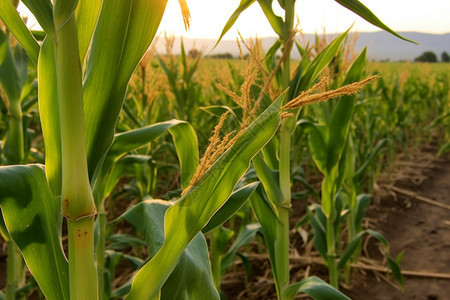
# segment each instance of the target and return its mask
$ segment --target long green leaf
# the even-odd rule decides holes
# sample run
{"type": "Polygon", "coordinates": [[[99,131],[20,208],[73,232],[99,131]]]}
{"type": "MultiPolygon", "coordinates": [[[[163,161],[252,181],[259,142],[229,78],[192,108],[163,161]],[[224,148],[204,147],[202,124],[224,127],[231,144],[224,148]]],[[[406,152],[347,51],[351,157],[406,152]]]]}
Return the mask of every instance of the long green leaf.
{"type": "Polygon", "coordinates": [[[362,180],[365,173],[370,165],[374,160],[380,150],[385,147],[389,140],[386,138],[381,140],[377,143],[377,144],[371,151],[369,155],[361,166],[355,173],[354,177],[354,181],[360,181],[362,180]]]}
{"type": "Polygon", "coordinates": [[[60,127],[59,106],[57,92],[57,80],[54,47],[54,42],[50,38],[46,38],[43,43],[41,49],[38,62],[38,71],[39,85],[38,94],[39,102],[38,100],[42,131],[45,144],[45,170],[50,187],[54,195],[59,196],[61,192],[62,169],[61,164],[61,136],[60,127]]]}
{"type": "Polygon", "coordinates": [[[354,223],[356,228],[361,228],[363,219],[364,218],[366,209],[370,203],[371,199],[371,195],[367,194],[360,194],[356,197],[355,202],[354,212],[355,214],[355,219],[354,223]]]}
{"type": "MultiPolygon", "coordinates": [[[[95,132],[103,121],[102,118],[107,118],[115,112],[104,108],[109,103],[113,88],[116,82],[127,32],[127,25],[129,21],[129,15],[131,8],[131,1],[113,1],[103,5],[95,31],[93,38],[89,59],[87,63],[83,93],[84,113],[89,171],[91,177],[99,160],[102,155],[96,155],[95,160],[91,159],[91,152],[105,149],[108,145],[103,145],[101,149],[96,149],[95,144],[95,132]],[[115,22],[110,22],[110,20],[115,20],[115,22]]],[[[104,128],[104,136],[108,136],[111,141],[115,130],[110,125],[110,128],[104,128]]]]}
{"type": "Polygon", "coordinates": [[[165,234],[166,238],[164,244],[160,250],[136,275],[128,299],[148,299],[156,296],[159,290],[175,266],[183,250],[225,202],[229,197],[237,182],[249,167],[250,161],[271,138],[277,130],[280,120],[281,101],[283,97],[280,97],[268,108],[245,130],[232,147],[227,150],[209,169],[197,183],[174,205],[170,207],[166,214],[165,223],[165,234]],[[158,268],[158,274],[154,273],[154,268],[158,268]]]}
{"type": "Polygon", "coordinates": [[[315,57],[313,61],[309,63],[309,62],[302,59],[301,66],[305,67],[307,66],[307,69],[302,68],[298,68],[294,77],[290,84],[289,99],[296,97],[300,93],[310,88],[319,75],[332,60],[336,55],[339,48],[347,36],[349,29],[347,31],[341,34],[328,45],[315,57]],[[305,65],[303,66],[303,62],[305,65]]]}
{"type": "Polygon", "coordinates": [[[85,59],[92,37],[98,18],[103,1],[79,0],[79,2],[76,11],[76,16],[78,36],[79,49],[80,53],[80,61],[83,63],[85,59]]]}
{"type": "Polygon", "coordinates": [[[278,273],[275,269],[276,267],[276,262],[275,249],[274,245],[277,238],[276,234],[277,222],[279,222],[277,215],[271,206],[268,199],[267,200],[261,187],[259,187],[260,190],[252,194],[250,199],[252,208],[261,226],[265,241],[265,243],[268,248],[269,256],[272,267],[274,268],[273,275],[275,278],[275,282],[277,282],[276,278],[278,273]]]}
{"type": "Polygon", "coordinates": [[[87,63],[86,78],[84,86],[84,104],[86,139],[89,171],[91,177],[96,168],[112,143],[116,122],[125,97],[128,82],[136,66],[145,53],[154,37],[166,6],[167,0],[136,0],[131,2],[127,1],[107,1],[103,3],[92,42],[89,58],[87,63]]]}
{"type": "Polygon", "coordinates": [[[231,246],[223,257],[221,261],[221,273],[224,274],[227,270],[233,263],[237,252],[239,248],[247,244],[253,239],[257,232],[261,230],[261,225],[256,223],[248,224],[241,230],[231,246]]]}
{"type": "Polygon", "coordinates": [[[99,185],[96,185],[94,191],[94,196],[97,204],[107,198],[113,190],[119,181],[123,176],[128,174],[135,175],[135,165],[142,165],[148,163],[148,161],[152,159],[150,156],[138,155],[126,155],[114,162],[110,171],[106,176],[104,174],[102,177],[102,190],[98,190],[99,185]]]}
{"type": "Polygon", "coordinates": [[[237,20],[241,13],[244,11],[257,0],[241,0],[241,1],[238,7],[233,13],[230,17],[225,25],[219,38],[217,42],[216,43],[216,47],[222,38],[234,24],[237,20]]]}
{"type": "Polygon", "coordinates": [[[337,264],[337,269],[340,270],[352,256],[355,251],[358,247],[360,243],[361,239],[365,233],[365,231],[361,231],[350,241],[346,247],[344,252],[339,259],[339,260],[337,264]]]}
{"type": "MultiPolygon", "coordinates": [[[[327,169],[329,173],[339,161],[342,156],[343,151],[347,141],[347,137],[351,119],[353,115],[354,106],[356,99],[356,95],[350,95],[348,96],[343,96],[338,102],[336,107],[333,112],[330,126],[329,127],[329,135],[327,161],[327,169]]],[[[365,48],[352,64],[345,77],[343,84],[349,84],[361,80],[362,74],[366,61],[366,50],[365,48]]]]}
{"type": "Polygon", "coordinates": [[[126,169],[125,161],[120,161],[120,158],[127,153],[143,146],[157,138],[169,130],[172,135],[180,164],[181,182],[182,189],[187,186],[198,165],[199,158],[197,137],[191,125],[185,121],[175,120],[170,120],[121,133],[115,135],[114,141],[105,158],[101,169],[94,176],[94,196],[97,204],[101,201],[105,199],[122,175],[120,172],[126,169]]]}
{"type": "Polygon", "coordinates": [[[206,234],[224,223],[240,209],[252,194],[255,190],[259,184],[259,182],[254,182],[243,187],[237,190],[232,193],[229,199],[209,221],[207,225],[203,228],[202,232],[206,234]]]}
{"type": "Polygon", "coordinates": [[[263,185],[266,192],[268,198],[273,206],[274,207],[279,204],[279,201],[283,198],[281,190],[278,183],[279,181],[278,174],[273,171],[266,163],[266,161],[262,158],[261,154],[257,154],[252,161],[258,177],[263,185]]]}
{"type": "Polygon", "coordinates": [[[107,155],[105,162],[105,167],[109,168],[112,163],[120,156],[130,151],[141,147],[168,131],[170,132],[173,137],[175,146],[180,163],[181,179],[181,184],[183,188],[187,186],[197,167],[199,158],[197,137],[194,130],[190,124],[184,121],[173,120],[162,122],[126,132],[115,135],[114,141],[107,155]]]}
{"type": "Polygon", "coordinates": [[[343,6],[357,14],[370,23],[394,35],[399,38],[403,39],[403,40],[417,44],[417,43],[401,36],[387,26],[374,14],[363,4],[359,1],[355,0],[334,0],[343,6]]]}
{"type": "Polygon", "coordinates": [[[10,0],[0,0],[0,17],[9,30],[16,38],[28,54],[32,62],[36,65],[37,63],[39,51],[39,45],[20,17],[15,8],[10,0]]]}
{"type": "Polygon", "coordinates": [[[291,285],[283,292],[285,299],[294,299],[297,294],[302,292],[310,295],[313,299],[318,300],[350,300],[350,298],[346,296],[333,287],[317,277],[313,276],[291,285]]]}
{"type": "Polygon", "coordinates": [[[4,93],[11,105],[11,101],[15,103],[20,100],[20,96],[22,89],[23,83],[18,72],[13,54],[10,43],[9,35],[4,33],[0,30],[0,84],[4,93]]]}
{"type": "MultiPolygon", "coordinates": [[[[212,280],[211,269],[209,261],[207,244],[203,234],[199,233],[182,253],[176,267],[164,285],[161,292],[161,299],[219,299],[219,296],[212,280]]],[[[164,215],[170,205],[168,201],[153,200],[141,202],[125,213],[122,217],[129,222],[139,231],[144,235],[151,258],[161,247],[164,241],[164,215]]]]}
{"type": "Polygon", "coordinates": [[[297,124],[305,128],[305,131],[308,132],[309,136],[308,142],[309,146],[312,151],[312,157],[314,161],[319,169],[323,174],[327,174],[328,172],[327,168],[328,150],[329,145],[328,140],[328,128],[324,125],[316,124],[306,120],[300,120],[297,124]]]}
{"type": "Polygon", "coordinates": [[[3,214],[5,223],[11,236],[23,254],[26,263],[47,299],[69,299],[68,265],[61,246],[59,233],[61,226],[60,203],[59,198],[53,196],[47,182],[43,167],[39,165],[27,165],[25,166],[16,166],[0,167],[0,204],[3,214]]]}
{"type": "Polygon", "coordinates": [[[263,11],[273,30],[277,33],[281,40],[285,40],[288,34],[288,30],[285,24],[283,19],[275,14],[272,7],[273,0],[257,0],[260,5],[263,11]]]}

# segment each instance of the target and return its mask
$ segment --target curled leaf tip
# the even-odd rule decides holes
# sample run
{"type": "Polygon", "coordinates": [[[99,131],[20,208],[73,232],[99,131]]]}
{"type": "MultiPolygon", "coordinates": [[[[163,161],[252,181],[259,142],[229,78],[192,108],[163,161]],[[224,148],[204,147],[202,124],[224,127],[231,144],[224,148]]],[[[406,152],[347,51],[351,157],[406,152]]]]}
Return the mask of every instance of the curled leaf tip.
{"type": "Polygon", "coordinates": [[[190,23],[191,17],[190,13],[186,0],[179,0],[179,3],[181,10],[183,18],[184,25],[186,30],[188,30],[190,27],[190,23]]]}

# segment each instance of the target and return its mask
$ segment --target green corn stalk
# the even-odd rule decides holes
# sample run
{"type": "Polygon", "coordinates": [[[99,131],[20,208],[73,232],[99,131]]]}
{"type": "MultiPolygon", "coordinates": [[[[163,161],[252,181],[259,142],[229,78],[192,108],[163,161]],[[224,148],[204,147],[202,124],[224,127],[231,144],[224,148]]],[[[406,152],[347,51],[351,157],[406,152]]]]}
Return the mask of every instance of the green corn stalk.
{"type": "MultiPolygon", "coordinates": [[[[337,258],[339,254],[339,240],[340,232],[337,225],[340,212],[337,208],[336,196],[341,186],[343,177],[345,173],[345,158],[344,154],[348,138],[348,133],[353,113],[354,104],[356,100],[356,96],[346,96],[332,109],[333,104],[327,105],[318,105],[315,109],[324,111],[317,114],[320,116],[331,116],[330,119],[322,119],[319,124],[314,125],[306,121],[302,122],[309,134],[309,144],[312,151],[312,156],[316,164],[325,177],[322,183],[322,211],[326,218],[326,255],[325,259],[329,270],[330,282],[334,287],[338,288],[338,279],[337,258]]],[[[355,61],[347,73],[344,83],[350,83],[356,81],[361,80],[363,67],[365,63],[365,51],[364,51],[355,61]]],[[[354,203],[348,209],[354,208],[354,203]]],[[[348,229],[353,233],[352,228],[348,229]]]]}

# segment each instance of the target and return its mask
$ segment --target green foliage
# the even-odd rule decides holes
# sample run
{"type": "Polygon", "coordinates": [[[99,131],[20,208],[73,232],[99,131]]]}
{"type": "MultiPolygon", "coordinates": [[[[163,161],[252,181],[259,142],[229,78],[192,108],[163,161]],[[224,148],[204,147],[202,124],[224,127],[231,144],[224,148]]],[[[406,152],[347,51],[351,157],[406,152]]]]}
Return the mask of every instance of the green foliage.
{"type": "MultiPolygon", "coordinates": [[[[210,275],[210,266],[208,256],[206,241],[203,235],[200,232],[184,250],[177,261],[177,265],[167,280],[161,291],[161,299],[219,299],[218,294],[215,288],[210,275]]],[[[129,222],[140,232],[144,235],[149,253],[150,259],[159,251],[164,242],[164,217],[166,210],[171,206],[167,201],[150,200],[141,203],[135,206],[121,217],[129,222]]]]}
{"type": "Polygon", "coordinates": [[[450,55],[445,51],[441,53],[441,61],[444,62],[450,62],[450,55]]]}
{"type": "Polygon", "coordinates": [[[27,265],[47,299],[69,299],[68,266],[59,238],[61,225],[60,204],[57,198],[53,196],[48,185],[42,165],[28,165],[26,166],[14,166],[0,167],[0,203],[6,225],[10,234],[22,252],[27,265]]]}
{"type": "Polygon", "coordinates": [[[420,62],[429,62],[433,63],[438,61],[437,56],[434,52],[430,51],[426,51],[419,56],[414,59],[415,61],[420,62]]]}

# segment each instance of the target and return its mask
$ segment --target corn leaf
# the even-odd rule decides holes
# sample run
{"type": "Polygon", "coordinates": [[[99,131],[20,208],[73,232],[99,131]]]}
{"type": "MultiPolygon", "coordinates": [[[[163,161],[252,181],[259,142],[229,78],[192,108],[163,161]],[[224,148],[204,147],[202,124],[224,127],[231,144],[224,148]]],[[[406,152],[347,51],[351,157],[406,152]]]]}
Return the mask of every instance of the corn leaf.
{"type": "Polygon", "coordinates": [[[75,12],[76,16],[77,27],[79,48],[80,54],[80,61],[83,63],[85,59],[92,37],[98,18],[103,1],[79,0],[77,8],[75,12]]]}
{"type": "Polygon", "coordinates": [[[283,293],[283,299],[294,299],[298,293],[305,293],[309,295],[316,300],[327,300],[331,299],[336,300],[350,300],[350,298],[346,296],[318,277],[313,276],[298,282],[290,285],[283,293]]]}
{"type": "Polygon", "coordinates": [[[324,261],[327,261],[327,253],[326,230],[326,217],[323,213],[319,206],[314,207],[316,208],[310,210],[311,217],[310,219],[311,225],[314,231],[314,245],[324,259],[324,261]]]}
{"type": "MultiPolygon", "coordinates": [[[[338,52],[339,48],[347,36],[349,29],[347,31],[341,34],[328,45],[315,57],[311,63],[309,63],[307,68],[298,68],[294,77],[290,84],[289,99],[296,97],[300,93],[310,88],[319,75],[332,60],[338,52]]],[[[302,58],[301,64],[303,65],[304,62],[302,58]]],[[[307,63],[303,66],[306,67],[307,63]]]]}
{"type": "Polygon", "coordinates": [[[280,222],[276,213],[270,204],[270,201],[266,198],[261,186],[260,185],[257,192],[253,193],[250,199],[252,208],[261,227],[264,237],[266,245],[268,249],[270,261],[273,269],[273,275],[275,278],[275,282],[277,282],[277,273],[276,267],[275,260],[276,262],[275,248],[274,246],[277,239],[276,232],[277,222],[280,222]]]}
{"type": "Polygon", "coordinates": [[[283,19],[275,14],[272,7],[273,0],[257,0],[260,5],[263,11],[273,30],[277,33],[281,40],[285,40],[287,37],[288,33],[288,29],[283,20],[283,19]]]}
{"type": "Polygon", "coordinates": [[[273,211],[277,211],[275,207],[279,204],[280,199],[283,199],[283,195],[279,186],[279,180],[278,173],[272,170],[266,163],[261,154],[257,154],[254,158],[252,162],[258,176],[266,192],[269,201],[272,207],[273,211]]]}
{"type": "Polygon", "coordinates": [[[55,40],[55,30],[53,22],[53,18],[52,3],[48,0],[21,0],[28,8],[36,19],[39,24],[44,31],[51,39],[55,40]]]}
{"type": "Polygon", "coordinates": [[[356,198],[355,209],[354,207],[355,219],[355,228],[361,228],[361,226],[363,219],[364,218],[366,209],[370,203],[371,197],[371,195],[367,194],[359,194],[356,198]]]}
{"type": "Polygon", "coordinates": [[[152,158],[151,156],[139,155],[125,155],[116,160],[112,166],[109,173],[103,176],[102,177],[102,185],[96,185],[94,191],[94,196],[96,203],[105,200],[110,194],[121,178],[125,175],[129,174],[134,175],[136,165],[142,165],[148,163],[152,158]]]}
{"type": "Polygon", "coordinates": [[[113,141],[115,125],[124,100],[128,82],[138,62],[142,58],[152,41],[161,20],[167,1],[151,0],[136,0],[134,1],[108,1],[103,3],[92,41],[89,58],[87,62],[86,77],[84,85],[84,112],[89,173],[91,177],[113,141]]]}
{"type": "Polygon", "coordinates": [[[9,116],[7,116],[9,125],[3,140],[2,150],[8,164],[18,164],[23,162],[25,157],[24,146],[23,125],[21,115],[21,94],[27,78],[28,60],[27,56],[20,46],[11,47],[10,35],[0,31],[0,85],[4,99],[7,103],[9,116]]]}
{"type": "Polygon", "coordinates": [[[359,1],[355,0],[334,0],[341,5],[345,7],[358,15],[370,23],[394,35],[399,38],[403,39],[403,40],[417,44],[417,43],[401,36],[387,26],[374,14],[363,4],[359,1]]]}
{"type": "Polygon", "coordinates": [[[59,196],[61,193],[62,172],[61,161],[61,138],[60,127],[59,106],[57,92],[57,80],[54,49],[54,42],[50,38],[46,38],[43,43],[41,49],[38,62],[38,72],[39,84],[38,95],[39,101],[38,101],[43,138],[45,143],[45,170],[51,190],[55,196],[59,196]]]}
{"type": "MultiPolygon", "coordinates": [[[[96,173],[92,179],[95,182],[94,187],[94,197],[97,204],[105,199],[123,174],[122,172],[128,169],[126,164],[136,160],[136,157],[133,158],[129,157],[125,159],[124,155],[147,144],[160,136],[166,132],[170,132],[173,138],[180,165],[181,184],[182,188],[187,186],[198,165],[199,160],[197,136],[191,125],[185,121],[175,120],[171,120],[120,133],[115,135],[114,141],[105,158],[100,170],[96,173]]],[[[142,158],[138,158],[142,163],[142,158]]]]}
{"type": "Polygon", "coordinates": [[[365,233],[365,231],[361,231],[350,241],[346,247],[344,252],[339,259],[338,263],[337,264],[337,269],[339,270],[343,268],[347,262],[352,256],[353,254],[360,244],[360,242],[365,233]]]}
{"type": "MultiPolygon", "coordinates": [[[[353,111],[356,99],[356,95],[351,95],[347,96],[343,96],[337,103],[337,105],[332,114],[331,123],[329,127],[329,135],[327,161],[328,174],[334,166],[338,163],[342,156],[344,148],[347,143],[347,137],[351,119],[353,115],[353,111]]],[[[353,63],[348,71],[344,80],[343,85],[352,83],[361,80],[363,70],[365,66],[366,58],[366,50],[365,48],[353,63]]]]}
{"type": "Polygon", "coordinates": [[[385,139],[380,140],[377,144],[371,151],[369,155],[365,160],[363,164],[360,167],[355,173],[354,175],[354,179],[353,179],[355,182],[364,180],[363,179],[363,177],[368,168],[373,162],[379,152],[383,148],[386,146],[389,140],[385,138],[385,139]]]}
{"type": "Polygon", "coordinates": [[[21,251],[27,265],[47,299],[69,299],[68,265],[61,246],[59,233],[61,225],[60,202],[58,198],[53,196],[47,182],[43,167],[39,165],[25,165],[23,166],[14,166],[0,167],[0,204],[3,214],[5,223],[12,238],[21,251]]]}
{"type": "MultiPolygon", "coordinates": [[[[392,257],[388,257],[388,265],[391,270],[394,277],[400,285],[402,289],[403,290],[404,290],[405,286],[404,278],[399,265],[399,261],[398,260],[394,260],[392,257]]],[[[402,255],[402,253],[400,253],[400,258],[402,255]]]]}
{"type": "MultiPolygon", "coordinates": [[[[168,279],[162,288],[161,295],[161,299],[219,299],[219,296],[212,280],[211,270],[210,266],[206,241],[203,235],[199,233],[186,248],[182,253],[180,257],[177,265],[168,279]]],[[[140,203],[125,213],[122,217],[130,223],[140,232],[145,236],[150,257],[152,257],[162,247],[164,240],[164,215],[170,206],[170,202],[157,200],[148,200],[140,203]]]]}
{"type": "Polygon", "coordinates": [[[244,11],[257,0],[241,0],[241,1],[238,7],[233,13],[230,17],[225,25],[219,38],[215,46],[219,43],[222,38],[234,24],[237,20],[241,13],[244,11]]]}
{"type": "Polygon", "coordinates": [[[22,20],[16,10],[14,6],[10,0],[0,0],[0,18],[9,30],[15,37],[25,50],[28,54],[32,62],[36,65],[37,63],[39,51],[39,46],[35,39],[22,20]]]}
{"type": "Polygon", "coordinates": [[[0,84],[4,93],[8,100],[8,102],[16,102],[20,100],[20,96],[24,82],[19,73],[16,64],[10,44],[9,40],[8,35],[4,33],[0,29],[0,84]]]}
{"type": "Polygon", "coordinates": [[[228,199],[238,181],[249,167],[250,161],[271,138],[277,130],[280,120],[281,101],[283,97],[280,97],[268,108],[242,133],[233,146],[226,151],[208,170],[198,182],[174,205],[170,207],[166,214],[165,221],[165,241],[160,251],[136,274],[128,299],[143,299],[155,297],[174,267],[183,250],[196,235],[201,231],[211,218],[228,199]],[[158,274],[154,273],[154,268],[158,268],[158,274]]]}
{"type": "Polygon", "coordinates": [[[221,274],[225,274],[228,268],[231,267],[234,262],[236,254],[239,248],[250,243],[250,242],[261,229],[261,225],[256,223],[252,223],[254,224],[249,224],[245,225],[238,235],[229,249],[223,257],[221,261],[221,274]]]}
{"type": "Polygon", "coordinates": [[[187,186],[198,165],[199,158],[197,137],[194,130],[190,124],[184,121],[176,120],[171,120],[162,122],[122,133],[116,135],[113,143],[108,152],[105,162],[105,168],[109,168],[114,161],[120,156],[130,151],[138,148],[150,142],[164,133],[168,131],[171,133],[180,163],[181,185],[183,188],[187,186]]]}
{"type": "Polygon", "coordinates": [[[224,223],[240,209],[256,189],[260,182],[254,182],[243,187],[233,192],[228,200],[211,219],[208,223],[203,229],[202,232],[205,234],[216,228],[224,223]]]}
{"type": "Polygon", "coordinates": [[[307,120],[300,120],[297,124],[303,127],[309,135],[308,143],[312,153],[312,157],[315,163],[319,169],[323,174],[327,174],[328,144],[328,128],[324,125],[313,123],[307,120]]]}

